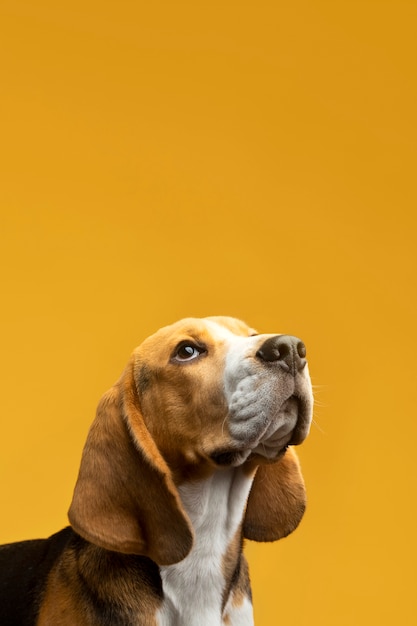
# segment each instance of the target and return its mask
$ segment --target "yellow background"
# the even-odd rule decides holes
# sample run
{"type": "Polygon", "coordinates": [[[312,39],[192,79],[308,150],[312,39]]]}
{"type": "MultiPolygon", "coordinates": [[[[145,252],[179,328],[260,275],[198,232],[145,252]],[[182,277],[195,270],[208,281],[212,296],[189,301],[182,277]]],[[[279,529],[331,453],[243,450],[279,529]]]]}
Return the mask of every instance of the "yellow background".
{"type": "Polygon", "coordinates": [[[318,405],[310,438],[300,450],[309,497],[308,513],[294,536],[273,545],[248,544],[257,626],[312,626],[411,625],[415,623],[416,521],[416,179],[416,3],[399,0],[213,2],[2,0],[0,11],[1,271],[1,542],[48,535],[64,525],[85,437],[99,398],[119,375],[132,349],[156,328],[187,315],[227,314],[241,317],[261,331],[298,334],[307,345],[318,405]]]}

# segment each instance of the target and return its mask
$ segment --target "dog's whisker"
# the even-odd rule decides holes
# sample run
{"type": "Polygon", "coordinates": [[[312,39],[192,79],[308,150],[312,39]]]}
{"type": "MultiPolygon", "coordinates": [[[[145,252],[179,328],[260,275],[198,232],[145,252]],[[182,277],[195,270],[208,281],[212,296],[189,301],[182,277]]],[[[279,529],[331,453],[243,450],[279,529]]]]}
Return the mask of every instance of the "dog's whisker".
{"type": "Polygon", "coordinates": [[[228,417],[228,415],[226,415],[222,423],[221,430],[222,437],[224,435],[224,431],[225,427],[228,417]]]}
{"type": "Polygon", "coordinates": [[[312,422],[312,426],[318,430],[321,434],[327,434],[325,430],[321,428],[321,427],[315,419],[313,417],[312,422]]]}

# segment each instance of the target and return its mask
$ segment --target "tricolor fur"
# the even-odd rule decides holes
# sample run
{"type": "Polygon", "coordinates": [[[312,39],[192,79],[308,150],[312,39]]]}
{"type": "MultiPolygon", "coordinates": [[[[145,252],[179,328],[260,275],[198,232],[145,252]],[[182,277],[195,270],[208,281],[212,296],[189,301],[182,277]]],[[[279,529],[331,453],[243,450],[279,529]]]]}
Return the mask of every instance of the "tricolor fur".
{"type": "Polygon", "coordinates": [[[312,392],[303,343],[292,337],[257,333],[241,321],[223,316],[201,319],[189,318],[164,328],[145,340],[134,352],[120,379],[102,398],[86,442],[69,515],[71,526],[49,539],[13,544],[0,549],[0,623],[23,626],[252,626],[253,620],[248,568],[242,550],[244,537],[258,541],[274,541],[291,533],[299,523],[305,508],[304,484],[293,445],[300,444],[308,434],[312,413],[312,392]]]}

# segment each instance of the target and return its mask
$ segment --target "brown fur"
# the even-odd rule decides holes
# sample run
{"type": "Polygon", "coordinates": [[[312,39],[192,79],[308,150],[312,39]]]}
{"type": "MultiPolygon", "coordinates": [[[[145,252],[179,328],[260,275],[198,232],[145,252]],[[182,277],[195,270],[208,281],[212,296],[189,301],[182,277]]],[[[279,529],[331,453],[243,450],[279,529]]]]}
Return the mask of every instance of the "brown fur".
{"type": "MultiPolygon", "coordinates": [[[[290,446],[280,460],[274,463],[263,465],[259,465],[249,497],[243,528],[245,537],[255,541],[275,541],[284,537],[293,532],[300,522],[305,511],[306,503],[306,496],[304,484],[298,459],[294,450],[290,446]]],[[[252,463],[256,462],[255,458],[252,463]]]]}
{"type": "MultiPolygon", "coordinates": [[[[205,320],[187,319],[159,331],[142,343],[134,352],[119,381],[103,396],[87,438],[69,515],[72,528],[58,534],[54,544],[57,548],[45,575],[39,582],[31,615],[39,607],[38,626],[95,626],[99,624],[126,625],[139,622],[145,626],[155,626],[155,614],[163,599],[159,566],[177,563],[186,557],[193,545],[193,529],[181,503],[177,488],[182,482],[206,477],[219,468],[216,459],[226,462],[233,454],[233,443],[224,425],[227,410],[222,383],[226,346],[222,339],[214,338],[205,320]],[[171,358],[179,340],[191,340],[205,346],[207,353],[193,363],[175,364],[171,358]]],[[[305,507],[304,485],[295,451],[288,449],[275,463],[253,454],[244,466],[248,473],[256,473],[242,525],[229,546],[223,562],[225,585],[223,607],[231,598],[237,606],[251,594],[247,565],[242,553],[243,536],[258,541],[272,541],[287,535],[298,525],[305,507]]],[[[242,322],[229,318],[207,318],[222,325],[237,335],[247,337],[255,332],[242,322]]]]}
{"type": "Polygon", "coordinates": [[[251,593],[249,581],[248,570],[245,559],[242,552],[243,544],[243,540],[242,527],[240,527],[229,545],[223,560],[223,573],[225,581],[227,581],[223,596],[223,609],[229,599],[231,591],[233,595],[233,603],[240,604],[243,599],[243,594],[247,597],[251,597],[251,593]],[[242,596],[241,600],[237,600],[237,598],[242,596]]]}
{"type": "Polygon", "coordinates": [[[46,590],[37,622],[37,626],[95,626],[102,623],[115,625],[140,623],[144,626],[156,626],[155,614],[162,601],[162,592],[158,569],[149,559],[128,555],[119,554],[103,550],[79,538],[75,537],[49,574],[46,590]]]}

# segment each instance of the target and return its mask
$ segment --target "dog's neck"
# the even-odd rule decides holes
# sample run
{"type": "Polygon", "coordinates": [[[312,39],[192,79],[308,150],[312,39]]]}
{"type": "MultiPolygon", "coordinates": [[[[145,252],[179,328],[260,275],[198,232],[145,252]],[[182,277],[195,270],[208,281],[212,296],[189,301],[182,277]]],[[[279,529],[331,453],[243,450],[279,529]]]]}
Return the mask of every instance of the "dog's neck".
{"type": "MultiPolygon", "coordinates": [[[[228,613],[227,602],[232,579],[240,562],[242,522],[253,477],[239,467],[219,470],[209,477],[201,481],[184,483],[179,488],[180,497],[194,529],[195,539],[192,550],[184,560],[177,564],[161,568],[164,597],[164,603],[158,619],[158,626],[172,625],[193,626],[219,626],[223,625],[222,616],[228,613]]],[[[242,608],[246,615],[239,618],[242,625],[252,624],[252,606],[242,608]]],[[[230,615],[227,623],[234,624],[234,619],[230,615]]]]}

